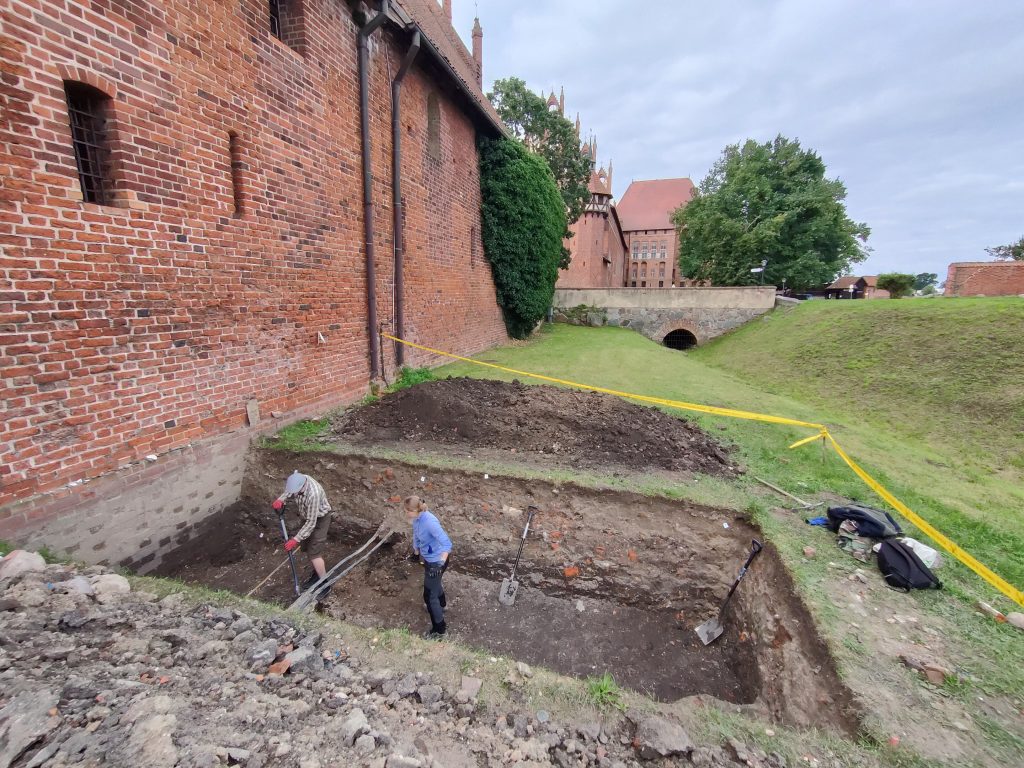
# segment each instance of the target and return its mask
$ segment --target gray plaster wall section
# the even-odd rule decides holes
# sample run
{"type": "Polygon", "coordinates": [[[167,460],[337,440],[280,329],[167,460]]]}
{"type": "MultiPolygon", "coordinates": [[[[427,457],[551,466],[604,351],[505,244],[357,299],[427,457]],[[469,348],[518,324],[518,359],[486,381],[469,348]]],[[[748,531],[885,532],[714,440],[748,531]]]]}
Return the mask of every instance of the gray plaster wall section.
{"type": "Polygon", "coordinates": [[[239,499],[250,435],[243,433],[232,433],[164,454],[153,462],[146,462],[95,480],[81,487],[69,496],[33,500],[28,515],[30,524],[16,539],[21,545],[33,548],[43,546],[82,562],[127,567],[143,573],[158,567],[163,554],[188,541],[203,520],[239,499]]]}
{"type": "Polygon", "coordinates": [[[595,306],[603,308],[680,309],[706,308],[711,309],[770,309],[774,306],[776,290],[774,286],[751,286],[747,287],[728,287],[647,289],[625,288],[603,289],[556,289],[553,301],[554,307],[569,308],[581,305],[595,306]]]}
{"type": "Polygon", "coordinates": [[[733,288],[629,289],[565,289],[556,291],[553,301],[556,321],[593,326],[603,325],[630,328],[659,343],[673,330],[687,330],[701,344],[736,328],[770,311],[775,305],[775,287],[756,287],[733,288]],[[580,305],[595,308],[587,312],[572,311],[580,305]]]}

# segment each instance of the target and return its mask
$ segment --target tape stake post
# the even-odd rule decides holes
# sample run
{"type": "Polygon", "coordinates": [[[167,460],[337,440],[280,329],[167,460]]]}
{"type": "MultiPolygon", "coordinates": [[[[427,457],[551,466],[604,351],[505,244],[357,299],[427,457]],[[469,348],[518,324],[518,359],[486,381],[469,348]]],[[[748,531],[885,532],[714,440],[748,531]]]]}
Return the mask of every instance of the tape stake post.
{"type": "Polygon", "coordinates": [[[847,455],[831,435],[825,425],[772,415],[640,395],[529,372],[472,359],[404,340],[383,332],[381,336],[395,342],[435,355],[528,378],[670,408],[731,418],[810,428],[816,430],[816,434],[801,439],[790,445],[791,450],[821,439],[824,459],[825,446],[830,444],[840,457],[861,480],[879,496],[951,555],[1003,594],[1024,607],[1024,593],[996,574],[911,510],[860,467],[847,455]]]}

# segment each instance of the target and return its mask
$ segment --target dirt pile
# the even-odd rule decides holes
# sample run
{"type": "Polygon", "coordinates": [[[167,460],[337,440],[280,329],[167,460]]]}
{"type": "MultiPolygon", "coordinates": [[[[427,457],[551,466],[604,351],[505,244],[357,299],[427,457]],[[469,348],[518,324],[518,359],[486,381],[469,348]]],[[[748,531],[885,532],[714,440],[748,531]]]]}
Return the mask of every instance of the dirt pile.
{"type": "Polygon", "coordinates": [[[378,402],[341,414],[333,426],[334,436],[359,443],[435,443],[515,451],[521,454],[544,454],[576,466],[619,465],[634,469],[662,469],[720,475],[736,474],[736,469],[725,448],[692,422],[612,396],[547,386],[527,386],[520,383],[458,378],[427,382],[386,396],[378,402]]]}
{"type": "MultiPolygon", "coordinates": [[[[586,723],[558,724],[538,711],[489,712],[479,702],[481,679],[463,676],[460,684],[448,686],[424,672],[403,673],[366,667],[329,635],[298,627],[284,614],[259,619],[230,608],[191,603],[179,593],[160,599],[131,589],[128,580],[100,569],[50,565],[0,581],[0,766],[131,766],[207,768],[223,765],[317,768],[330,765],[356,765],[377,768],[475,768],[479,766],[636,766],[647,760],[686,759],[709,768],[737,766],[725,748],[696,747],[682,727],[654,715],[634,713],[586,723]]],[[[731,742],[728,749],[754,756],[761,768],[780,768],[786,761],[731,742]]]]}

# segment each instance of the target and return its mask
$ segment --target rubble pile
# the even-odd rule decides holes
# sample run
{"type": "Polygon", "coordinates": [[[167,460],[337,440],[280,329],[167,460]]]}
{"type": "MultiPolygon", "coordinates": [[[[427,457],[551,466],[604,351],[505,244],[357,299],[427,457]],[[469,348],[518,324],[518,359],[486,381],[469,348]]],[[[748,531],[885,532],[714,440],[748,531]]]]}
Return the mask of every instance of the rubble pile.
{"type": "Polygon", "coordinates": [[[696,747],[681,726],[652,715],[632,712],[586,723],[556,724],[546,712],[492,712],[480,703],[481,680],[463,676],[460,687],[445,687],[427,671],[408,673],[369,668],[317,630],[305,630],[283,611],[260,619],[228,607],[192,603],[181,593],[163,597],[132,589],[128,579],[103,569],[44,563],[39,556],[15,552],[0,562],[0,767],[79,766],[212,767],[226,765],[312,768],[355,765],[394,768],[524,765],[607,766],[611,768],[655,764],[784,766],[783,759],[737,745],[718,748],[696,747]],[[737,764],[737,747],[745,753],[737,764]]]}

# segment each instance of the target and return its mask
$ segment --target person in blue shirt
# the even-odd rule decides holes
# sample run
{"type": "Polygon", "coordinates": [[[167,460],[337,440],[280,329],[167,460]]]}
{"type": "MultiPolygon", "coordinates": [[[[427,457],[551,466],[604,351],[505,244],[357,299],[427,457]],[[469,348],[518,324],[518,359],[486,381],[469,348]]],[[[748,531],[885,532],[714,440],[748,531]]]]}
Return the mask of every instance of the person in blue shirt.
{"type": "Polygon", "coordinates": [[[404,507],[408,518],[412,525],[414,554],[424,566],[424,585],[423,596],[431,621],[431,630],[425,635],[429,638],[439,638],[445,634],[447,628],[444,615],[446,604],[446,598],[442,582],[442,576],[448,565],[452,545],[451,541],[435,515],[429,511],[427,504],[417,496],[409,496],[404,501],[404,507]]]}

